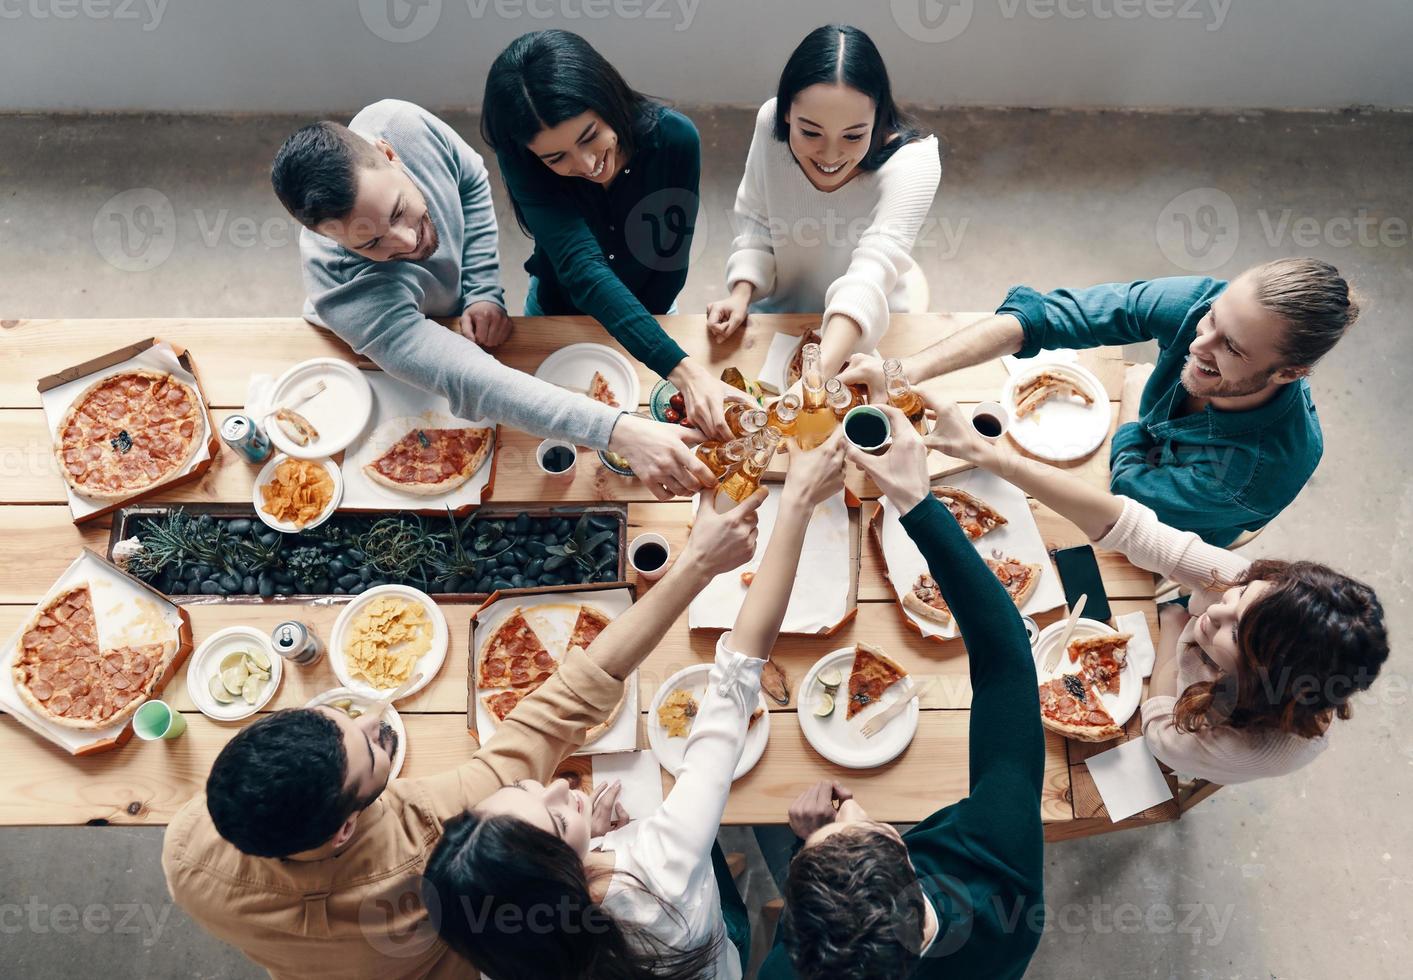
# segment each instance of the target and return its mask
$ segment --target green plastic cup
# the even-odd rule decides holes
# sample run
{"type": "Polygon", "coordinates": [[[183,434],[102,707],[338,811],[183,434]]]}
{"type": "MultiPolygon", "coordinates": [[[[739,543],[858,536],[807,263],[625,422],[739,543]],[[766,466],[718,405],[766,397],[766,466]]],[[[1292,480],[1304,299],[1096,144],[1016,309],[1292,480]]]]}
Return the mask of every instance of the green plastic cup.
{"type": "Polygon", "coordinates": [[[133,723],[134,733],[140,738],[146,740],[175,739],[186,730],[186,722],[183,715],[161,700],[149,700],[140,707],[134,716],[133,723]]]}

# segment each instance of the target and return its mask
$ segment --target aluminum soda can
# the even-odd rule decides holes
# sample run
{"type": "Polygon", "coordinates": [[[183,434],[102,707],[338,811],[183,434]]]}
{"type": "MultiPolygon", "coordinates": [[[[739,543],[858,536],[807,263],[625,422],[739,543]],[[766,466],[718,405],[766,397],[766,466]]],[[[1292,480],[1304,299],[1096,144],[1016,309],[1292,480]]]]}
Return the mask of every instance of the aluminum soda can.
{"type": "Polygon", "coordinates": [[[279,623],[271,633],[272,646],[277,654],[299,666],[310,666],[319,660],[323,653],[323,646],[315,634],[302,623],[294,620],[279,623]]]}
{"type": "Polygon", "coordinates": [[[261,463],[271,455],[272,445],[268,435],[262,431],[251,417],[243,414],[233,414],[225,419],[220,428],[220,435],[224,442],[252,463],[261,463]]]}
{"type": "Polygon", "coordinates": [[[1034,619],[1027,615],[1022,615],[1021,618],[1031,645],[1033,647],[1039,637],[1040,629],[1034,619]]]}

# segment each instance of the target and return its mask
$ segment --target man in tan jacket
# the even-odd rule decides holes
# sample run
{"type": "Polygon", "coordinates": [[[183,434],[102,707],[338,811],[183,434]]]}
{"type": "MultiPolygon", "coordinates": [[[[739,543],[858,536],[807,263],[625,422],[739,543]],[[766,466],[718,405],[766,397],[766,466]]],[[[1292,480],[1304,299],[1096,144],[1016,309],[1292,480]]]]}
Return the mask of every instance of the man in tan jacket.
{"type": "Polygon", "coordinates": [[[172,898],[209,932],[237,947],[276,978],[356,980],[468,976],[468,968],[437,936],[438,909],[423,908],[419,874],[448,821],[505,785],[523,779],[548,782],[561,761],[582,744],[586,730],[607,719],[623,694],[625,682],[711,577],[746,562],[756,549],[756,511],[763,493],[720,515],[708,504],[699,510],[687,549],[659,583],[600,634],[587,651],[570,650],[554,676],[521,703],[480,750],[458,769],[422,779],[387,779],[396,738],[374,718],[352,719],[333,709],[292,709],[255,723],[233,738],[214,763],[205,794],[190,801],[174,818],[165,836],[163,865],[172,898]]]}

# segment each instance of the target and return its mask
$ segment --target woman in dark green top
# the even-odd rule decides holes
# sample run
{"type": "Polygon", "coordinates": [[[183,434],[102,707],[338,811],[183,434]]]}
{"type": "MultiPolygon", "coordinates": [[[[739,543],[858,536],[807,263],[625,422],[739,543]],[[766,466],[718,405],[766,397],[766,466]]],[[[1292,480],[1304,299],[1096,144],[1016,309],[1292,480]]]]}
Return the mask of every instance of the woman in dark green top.
{"type": "Polygon", "coordinates": [[[523,34],[499,55],[488,74],[482,112],[482,136],[495,151],[520,226],[536,243],[526,269],[532,277],[526,315],[593,315],[633,355],[683,392],[688,417],[709,437],[727,438],[722,399],[739,395],[690,358],[653,318],[674,311],[675,298],[685,283],[698,204],[701,142],[690,119],[632,90],[617,71],[580,36],[556,29],[523,34]]]}
{"type": "MultiPolygon", "coordinates": [[[[867,977],[1002,980],[1022,977],[1043,931],[1043,844],[1040,805],[1045,753],[1034,668],[1028,640],[1014,603],[947,510],[930,492],[924,444],[900,412],[888,406],[894,441],[887,454],[877,458],[849,448],[849,458],[866,471],[903,514],[901,523],[920,550],[956,619],[968,652],[972,689],[968,797],[942,808],[904,835],[885,822],[873,820],[842,786],[815,787],[791,808],[791,825],[805,842],[791,863],[784,891],[786,907],[780,930],[782,939],[760,970],[761,979],[867,977]],[[830,796],[841,800],[836,814],[830,796]]],[[[927,779],[927,759],[906,756],[899,764],[916,768],[919,782],[927,779]]]]}

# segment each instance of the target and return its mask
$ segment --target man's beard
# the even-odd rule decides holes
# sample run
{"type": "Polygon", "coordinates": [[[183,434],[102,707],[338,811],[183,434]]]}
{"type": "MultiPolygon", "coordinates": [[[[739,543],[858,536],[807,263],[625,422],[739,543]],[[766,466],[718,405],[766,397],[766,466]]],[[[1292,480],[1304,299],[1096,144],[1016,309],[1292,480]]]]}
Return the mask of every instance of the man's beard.
{"type": "Polygon", "coordinates": [[[439,235],[435,224],[428,213],[424,215],[423,221],[425,229],[421,232],[422,240],[421,245],[415,251],[399,257],[397,260],[417,262],[425,261],[433,255],[439,246],[439,235]]]}
{"type": "Polygon", "coordinates": [[[1193,358],[1189,355],[1180,379],[1184,387],[1191,394],[1203,398],[1226,397],[1242,397],[1258,393],[1265,389],[1275,373],[1275,369],[1268,370],[1249,377],[1235,380],[1228,380],[1224,377],[1210,378],[1199,371],[1193,358]]]}

